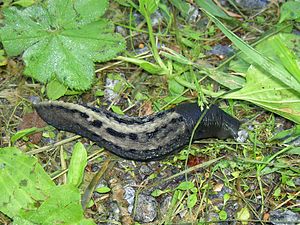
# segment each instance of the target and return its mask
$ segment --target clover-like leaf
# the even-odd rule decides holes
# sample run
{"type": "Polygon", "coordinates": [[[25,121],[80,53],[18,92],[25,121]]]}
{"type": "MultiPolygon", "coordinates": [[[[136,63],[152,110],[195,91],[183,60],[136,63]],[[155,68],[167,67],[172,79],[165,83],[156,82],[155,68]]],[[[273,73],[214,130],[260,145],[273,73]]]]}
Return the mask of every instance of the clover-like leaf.
{"type": "Polygon", "coordinates": [[[83,90],[90,88],[94,77],[94,65],[93,61],[101,62],[109,60],[116,56],[120,52],[125,49],[125,42],[121,35],[113,33],[114,28],[113,23],[105,19],[101,18],[108,6],[108,0],[49,0],[24,9],[19,9],[12,7],[4,10],[5,24],[0,31],[1,39],[8,56],[15,56],[23,53],[23,58],[26,65],[24,73],[29,76],[43,83],[55,79],[72,89],[83,90]]]}

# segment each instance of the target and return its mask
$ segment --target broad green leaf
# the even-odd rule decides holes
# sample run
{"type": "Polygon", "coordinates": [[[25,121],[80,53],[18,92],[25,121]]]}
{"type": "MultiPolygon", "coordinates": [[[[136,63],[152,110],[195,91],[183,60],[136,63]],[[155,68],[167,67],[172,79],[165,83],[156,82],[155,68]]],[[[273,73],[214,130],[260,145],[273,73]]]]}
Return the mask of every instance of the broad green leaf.
{"type": "Polygon", "coordinates": [[[286,153],[289,154],[300,155],[300,147],[296,147],[294,148],[293,148],[286,153]]]}
{"type": "Polygon", "coordinates": [[[291,88],[283,84],[269,75],[264,73],[258,69],[251,65],[246,75],[246,82],[245,86],[241,89],[235,92],[230,93],[224,96],[224,98],[231,99],[238,99],[247,101],[251,102],[268,110],[284,117],[297,123],[300,123],[300,98],[299,93],[296,92],[291,88]]]}
{"type": "Polygon", "coordinates": [[[30,128],[29,128],[22,130],[21,130],[14,134],[11,138],[11,143],[13,143],[18,140],[26,136],[34,133],[38,131],[39,130],[41,129],[34,127],[30,128]]]}
{"type": "Polygon", "coordinates": [[[246,79],[240,76],[233,75],[216,70],[209,70],[209,77],[217,82],[222,85],[232,90],[241,88],[244,84],[246,79]]]}
{"type": "Polygon", "coordinates": [[[47,84],[46,91],[47,95],[50,100],[56,100],[65,95],[67,88],[60,82],[56,80],[52,80],[47,84]]]}
{"type": "Polygon", "coordinates": [[[78,189],[71,185],[55,186],[54,182],[49,177],[38,162],[36,158],[28,156],[16,148],[11,147],[9,148],[0,148],[0,211],[14,220],[14,224],[30,225],[39,224],[43,225],[58,224],[95,224],[90,220],[86,220],[83,215],[83,211],[80,202],[80,193],[78,189]]]}
{"type": "Polygon", "coordinates": [[[49,0],[24,9],[19,9],[12,7],[4,10],[5,24],[0,31],[2,42],[6,51],[9,56],[15,56],[24,52],[23,57],[26,67],[24,73],[29,76],[43,83],[47,83],[51,80],[56,79],[63,84],[72,89],[83,90],[89,89],[94,78],[94,66],[93,61],[104,61],[114,58],[116,54],[125,49],[125,42],[121,36],[113,33],[114,27],[112,23],[107,20],[101,18],[108,6],[108,0],[88,0],[84,1],[58,0],[49,0]]]}
{"type": "Polygon", "coordinates": [[[279,23],[283,23],[281,22],[288,20],[293,20],[300,19],[300,2],[298,1],[290,1],[283,3],[283,4],[280,9],[280,18],[279,23]]]}
{"type": "Polygon", "coordinates": [[[168,87],[170,94],[177,96],[182,94],[184,92],[185,88],[185,87],[180,84],[174,79],[169,79],[168,82],[168,87]]]}
{"type": "Polygon", "coordinates": [[[30,210],[36,207],[50,195],[52,189],[55,185],[48,175],[45,172],[42,167],[38,162],[36,158],[26,155],[16,148],[11,147],[9,148],[0,148],[0,211],[10,217],[13,218],[19,214],[20,210],[30,210]]]}
{"type": "Polygon", "coordinates": [[[84,171],[85,168],[87,164],[87,154],[86,150],[84,146],[81,142],[77,142],[74,146],[70,163],[68,174],[68,179],[67,177],[68,184],[70,184],[74,186],[75,187],[79,187],[83,179],[84,171]]]}
{"type": "Polygon", "coordinates": [[[190,195],[189,195],[187,200],[187,204],[188,208],[193,208],[197,202],[197,194],[195,193],[190,195]]]}
{"type": "Polygon", "coordinates": [[[242,224],[246,224],[245,225],[249,223],[247,222],[250,218],[251,215],[250,214],[249,210],[246,206],[244,207],[238,212],[237,211],[237,215],[236,219],[242,221],[242,224]]]}
{"type": "Polygon", "coordinates": [[[185,182],[181,182],[178,186],[177,189],[182,190],[188,190],[193,188],[194,187],[194,183],[189,181],[183,181],[185,182]]]}
{"type": "Polygon", "coordinates": [[[34,210],[22,210],[21,217],[35,224],[47,225],[54,224],[62,224],[66,225],[79,224],[95,225],[94,221],[85,219],[83,215],[83,210],[80,203],[81,199],[80,193],[78,189],[72,185],[63,185],[61,186],[55,186],[50,189],[51,193],[42,203],[39,207],[34,210]]]}
{"type": "Polygon", "coordinates": [[[275,79],[280,81],[288,87],[292,88],[296,92],[300,93],[300,84],[295,77],[286,70],[283,65],[277,63],[273,60],[267,57],[266,57],[246,43],[223,25],[217,18],[207,11],[205,11],[213,21],[226,36],[245,54],[248,56],[245,60],[249,60],[247,62],[256,66],[262,69],[266,73],[275,79]]]}
{"type": "Polygon", "coordinates": [[[232,20],[234,19],[229,16],[219,7],[211,0],[197,0],[195,1],[198,6],[204,9],[213,15],[227,20],[232,20]]]}

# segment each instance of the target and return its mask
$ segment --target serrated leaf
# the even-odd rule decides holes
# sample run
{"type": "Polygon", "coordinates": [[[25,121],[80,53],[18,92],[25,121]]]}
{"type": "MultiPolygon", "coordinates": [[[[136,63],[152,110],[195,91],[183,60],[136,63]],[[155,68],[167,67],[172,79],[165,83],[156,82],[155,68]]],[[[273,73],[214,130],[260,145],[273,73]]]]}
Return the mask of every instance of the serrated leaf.
{"type": "Polygon", "coordinates": [[[81,142],[77,142],[74,146],[70,163],[67,180],[68,182],[68,184],[70,184],[78,188],[82,181],[84,173],[84,170],[87,164],[87,154],[86,150],[84,146],[81,142]]]}
{"type": "Polygon", "coordinates": [[[42,167],[34,157],[29,157],[16,148],[11,147],[9,148],[0,148],[0,211],[8,216],[12,218],[18,215],[21,209],[34,209],[39,202],[44,200],[46,196],[51,193],[50,189],[55,186],[53,182],[45,172],[42,167]]]}
{"type": "Polygon", "coordinates": [[[95,225],[93,221],[85,219],[83,215],[83,211],[80,202],[80,193],[78,189],[70,185],[55,186],[54,182],[49,177],[38,162],[36,158],[28,156],[16,148],[11,147],[9,148],[0,148],[0,211],[14,220],[14,224],[31,225],[38,224],[44,225],[55,224],[66,224],[64,225],[78,224],[95,225]]]}
{"type": "Polygon", "coordinates": [[[63,185],[61,186],[55,186],[50,189],[51,193],[47,199],[35,210],[23,210],[21,213],[22,218],[27,219],[27,220],[36,224],[48,225],[49,224],[63,224],[67,225],[76,224],[83,224],[96,225],[93,221],[85,219],[83,215],[83,210],[80,204],[81,197],[79,190],[72,185],[63,185]]]}
{"type": "Polygon", "coordinates": [[[116,56],[116,54],[125,49],[125,42],[121,36],[113,33],[114,27],[112,23],[107,20],[99,18],[104,14],[108,4],[108,0],[88,0],[84,1],[60,0],[49,0],[24,9],[10,8],[4,10],[5,21],[5,26],[1,28],[0,33],[3,45],[6,51],[9,56],[15,56],[24,52],[23,57],[26,67],[24,73],[29,76],[43,83],[47,83],[51,80],[55,79],[72,89],[83,90],[89,89],[94,78],[94,66],[93,61],[106,61],[116,56]]]}

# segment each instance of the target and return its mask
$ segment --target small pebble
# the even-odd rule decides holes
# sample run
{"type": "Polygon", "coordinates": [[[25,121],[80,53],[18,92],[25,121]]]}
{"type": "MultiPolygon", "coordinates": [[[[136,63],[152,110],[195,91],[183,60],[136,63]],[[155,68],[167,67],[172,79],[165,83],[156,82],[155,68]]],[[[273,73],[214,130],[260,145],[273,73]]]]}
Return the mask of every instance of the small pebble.
{"type": "Polygon", "coordinates": [[[134,205],[135,193],[135,189],[130,186],[128,186],[124,188],[125,192],[124,194],[124,198],[128,203],[129,207],[128,205],[128,211],[131,215],[134,205]]]}
{"type": "Polygon", "coordinates": [[[247,131],[243,129],[243,130],[238,131],[238,137],[236,139],[237,142],[241,143],[245,143],[248,138],[249,135],[247,131]]]}
{"type": "Polygon", "coordinates": [[[270,220],[272,224],[277,225],[294,225],[299,224],[300,220],[300,214],[289,210],[276,210],[270,212],[270,220]]]}
{"type": "Polygon", "coordinates": [[[139,222],[144,223],[148,223],[154,221],[154,220],[157,216],[157,210],[158,204],[155,198],[154,197],[142,194],[140,194],[137,198],[137,202],[135,215],[134,219],[139,222]]]}
{"type": "Polygon", "coordinates": [[[267,6],[268,2],[267,0],[235,0],[237,5],[238,6],[244,10],[259,10],[263,9],[267,6]]]}

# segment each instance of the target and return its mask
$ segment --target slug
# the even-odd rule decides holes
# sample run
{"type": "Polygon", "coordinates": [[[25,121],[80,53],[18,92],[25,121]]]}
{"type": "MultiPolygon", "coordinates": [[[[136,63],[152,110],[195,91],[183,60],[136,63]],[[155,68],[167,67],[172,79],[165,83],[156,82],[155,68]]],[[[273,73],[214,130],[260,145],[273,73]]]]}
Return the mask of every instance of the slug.
{"type": "MultiPolygon", "coordinates": [[[[182,149],[188,144],[195,126],[203,113],[196,103],[185,103],[168,110],[163,111],[149,116],[141,117],[131,117],[118,115],[103,108],[95,108],[76,104],[57,101],[51,101],[35,104],[34,107],[41,118],[51,125],[58,129],[74,133],[87,138],[109,151],[123,158],[139,161],[149,161],[161,159],[182,149]]],[[[232,137],[236,137],[240,125],[239,121],[223,111],[213,104],[206,112],[202,119],[193,136],[193,140],[215,137],[221,139],[232,137]]]]}

